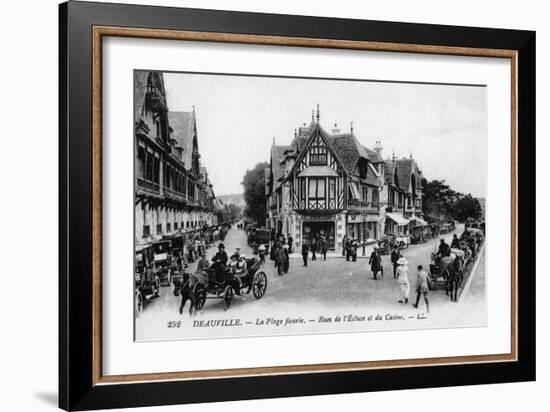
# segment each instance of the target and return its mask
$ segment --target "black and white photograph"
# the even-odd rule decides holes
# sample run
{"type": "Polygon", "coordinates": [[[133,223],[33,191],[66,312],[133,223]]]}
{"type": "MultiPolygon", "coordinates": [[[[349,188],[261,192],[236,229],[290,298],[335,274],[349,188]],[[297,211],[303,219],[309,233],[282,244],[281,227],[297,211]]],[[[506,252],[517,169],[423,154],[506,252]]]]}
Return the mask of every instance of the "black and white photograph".
{"type": "Polygon", "coordinates": [[[376,80],[268,76],[262,75],[135,70],[134,74],[134,136],[124,137],[134,140],[134,328],[136,341],[174,340],[473,327],[486,326],[485,229],[487,120],[485,85],[393,82],[376,80]]]}

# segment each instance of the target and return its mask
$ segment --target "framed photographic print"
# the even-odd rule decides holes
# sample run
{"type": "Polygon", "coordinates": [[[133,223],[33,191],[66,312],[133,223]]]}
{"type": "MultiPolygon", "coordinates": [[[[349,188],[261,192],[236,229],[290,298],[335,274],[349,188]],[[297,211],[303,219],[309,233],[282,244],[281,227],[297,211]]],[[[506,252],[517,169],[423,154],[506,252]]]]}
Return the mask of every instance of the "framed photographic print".
{"type": "Polygon", "coordinates": [[[70,2],[60,5],[60,408],[81,410],[535,380],[535,32],[523,31],[96,3],[70,2]]]}

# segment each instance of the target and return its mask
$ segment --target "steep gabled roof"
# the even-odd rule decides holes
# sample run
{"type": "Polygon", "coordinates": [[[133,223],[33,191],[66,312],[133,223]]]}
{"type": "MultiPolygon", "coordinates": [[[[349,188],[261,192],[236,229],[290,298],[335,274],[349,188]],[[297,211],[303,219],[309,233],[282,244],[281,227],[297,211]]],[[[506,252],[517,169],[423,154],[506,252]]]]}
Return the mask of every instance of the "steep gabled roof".
{"type": "Polygon", "coordinates": [[[415,161],[410,158],[403,158],[392,160],[389,159],[384,162],[385,176],[386,183],[396,185],[400,189],[404,191],[408,191],[410,186],[411,175],[415,175],[417,180],[417,187],[420,188],[421,184],[422,175],[419,171],[415,161]],[[393,178],[397,174],[397,181],[393,178]]]}
{"type": "Polygon", "coordinates": [[[331,136],[321,127],[319,123],[312,123],[309,128],[310,129],[310,133],[306,141],[303,145],[299,152],[297,157],[296,162],[293,167],[293,170],[299,165],[306,153],[305,149],[308,145],[318,134],[322,140],[326,141],[327,148],[331,153],[336,160],[337,164],[345,168],[343,162],[338,153],[333,146],[331,136]]]}
{"type": "Polygon", "coordinates": [[[377,163],[384,162],[376,151],[369,149],[362,145],[360,143],[356,136],[352,133],[347,134],[341,134],[331,135],[330,140],[332,145],[342,160],[345,168],[348,173],[352,173],[354,171],[358,161],[361,157],[372,163],[377,163]]]}
{"type": "Polygon", "coordinates": [[[176,141],[176,145],[183,149],[183,154],[182,161],[187,169],[192,169],[192,157],[195,133],[195,116],[193,112],[168,112],[168,117],[169,123],[173,131],[171,137],[176,141]]]}
{"type": "Polygon", "coordinates": [[[397,173],[399,186],[402,190],[407,191],[409,190],[410,184],[411,175],[413,171],[413,161],[410,159],[397,159],[396,161],[397,169],[397,173]]]}

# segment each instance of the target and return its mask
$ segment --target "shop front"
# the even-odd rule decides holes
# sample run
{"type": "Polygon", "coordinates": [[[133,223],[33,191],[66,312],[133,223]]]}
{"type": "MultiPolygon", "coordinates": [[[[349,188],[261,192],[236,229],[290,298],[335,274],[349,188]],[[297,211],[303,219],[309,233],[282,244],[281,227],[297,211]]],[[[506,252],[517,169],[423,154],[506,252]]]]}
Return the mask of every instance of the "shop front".
{"type": "Polygon", "coordinates": [[[350,238],[356,239],[360,243],[365,241],[369,239],[379,239],[379,215],[349,215],[348,217],[346,234],[350,238]]]}

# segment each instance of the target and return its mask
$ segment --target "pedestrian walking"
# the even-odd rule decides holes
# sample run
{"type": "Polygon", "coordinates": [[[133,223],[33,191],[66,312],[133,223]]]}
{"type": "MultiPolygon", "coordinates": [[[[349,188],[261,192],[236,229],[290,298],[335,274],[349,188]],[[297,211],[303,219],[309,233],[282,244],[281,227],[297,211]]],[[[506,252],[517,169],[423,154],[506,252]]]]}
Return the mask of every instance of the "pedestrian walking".
{"type": "Polygon", "coordinates": [[[289,234],[287,238],[288,249],[288,253],[291,254],[293,251],[293,239],[291,235],[289,234]]]}
{"type": "Polygon", "coordinates": [[[289,254],[288,252],[289,248],[287,244],[283,245],[283,250],[285,255],[283,269],[284,274],[288,273],[289,269],[289,254]]]}
{"type": "Polygon", "coordinates": [[[302,245],[302,251],[301,251],[303,259],[303,266],[306,267],[308,266],[308,260],[309,248],[306,242],[304,241],[302,245]]]}
{"type": "Polygon", "coordinates": [[[394,246],[391,253],[390,258],[393,268],[393,276],[395,280],[397,277],[397,269],[398,265],[397,262],[401,256],[401,254],[397,246],[394,246]]]}
{"type": "Polygon", "coordinates": [[[401,296],[399,303],[403,303],[407,304],[409,299],[410,287],[408,276],[408,272],[407,261],[403,256],[396,262],[398,263],[397,274],[397,282],[400,288],[401,296]]]}
{"type": "Polygon", "coordinates": [[[347,235],[344,235],[343,239],[342,240],[342,256],[346,256],[347,252],[347,235]]]}
{"type": "Polygon", "coordinates": [[[317,241],[315,237],[313,237],[311,244],[311,248],[312,256],[311,260],[313,261],[316,260],[316,256],[317,248],[318,246],[317,241]]]}
{"type": "Polygon", "coordinates": [[[326,238],[322,236],[320,240],[320,252],[324,261],[326,261],[326,256],[328,247],[326,238]]]}
{"type": "Polygon", "coordinates": [[[351,243],[352,262],[356,262],[357,258],[357,254],[358,244],[357,240],[354,238],[351,243]]]}
{"type": "Polygon", "coordinates": [[[277,251],[275,253],[275,263],[277,270],[277,272],[279,276],[283,276],[286,257],[286,253],[283,247],[279,247],[277,251]]]}
{"type": "Polygon", "coordinates": [[[261,245],[258,248],[258,252],[260,260],[261,263],[265,263],[266,248],[265,247],[263,244],[259,244],[261,245]]]}
{"type": "Polygon", "coordinates": [[[345,243],[346,257],[346,261],[349,261],[351,256],[351,240],[348,238],[350,237],[346,237],[345,243]]]}
{"type": "Polygon", "coordinates": [[[373,250],[373,251],[370,256],[369,261],[370,267],[373,274],[374,281],[375,280],[377,280],[377,276],[379,272],[382,272],[382,264],[381,257],[379,253],[379,249],[378,245],[374,245],[373,250]]]}
{"type": "Polygon", "coordinates": [[[430,279],[428,273],[423,270],[423,266],[419,265],[417,268],[418,272],[417,271],[416,292],[416,302],[412,305],[416,308],[418,308],[419,302],[421,295],[423,295],[426,306],[427,313],[429,313],[429,302],[428,298],[429,284],[430,279]]]}

